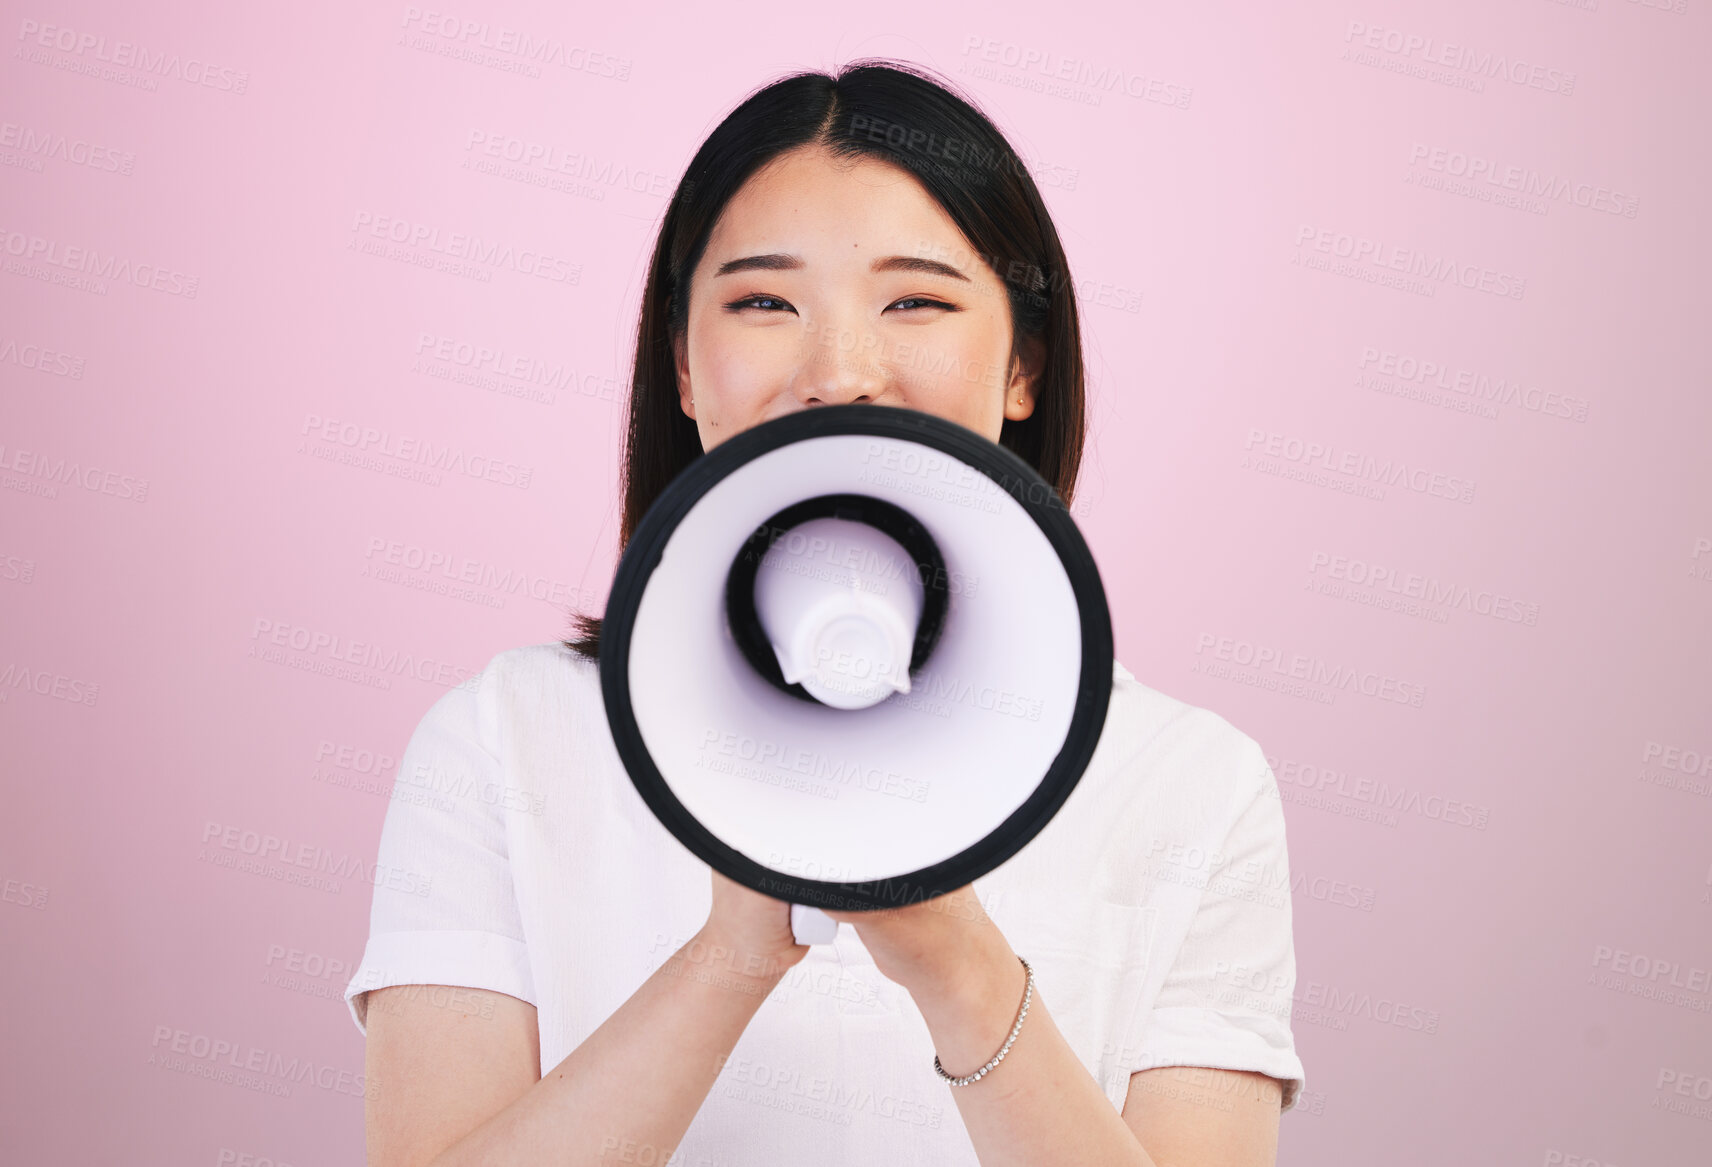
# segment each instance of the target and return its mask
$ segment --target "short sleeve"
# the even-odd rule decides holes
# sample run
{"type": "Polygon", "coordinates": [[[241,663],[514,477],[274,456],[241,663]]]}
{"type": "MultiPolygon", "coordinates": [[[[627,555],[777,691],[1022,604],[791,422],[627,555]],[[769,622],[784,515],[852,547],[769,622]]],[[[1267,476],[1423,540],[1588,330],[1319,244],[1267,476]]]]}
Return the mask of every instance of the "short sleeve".
{"type": "Polygon", "coordinates": [[[1258,744],[1250,739],[1245,750],[1243,805],[1222,845],[1207,866],[1207,881],[1193,920],[1151,1011],[1139,1018],[1138,1060],[1130,1072],[1164,1066],[1206,1067],[1259,1072],[1283,1082],[1282,1110],[1293,1107],[1306,1079],[1291,1030],[1291,1010],[1296,977],[1290,882],[1282,805],[1274,776],[1258,744]]]}
{"type": "Polygon", "coordinates": [[[366,1037],[367,991],[405,983],[491,989],[535,1004],[534,986],[515,893],[506,833],[507,786],[492,744],[496,734],[496,671],[492,663],[480,675],[442,695],[421,719],[402,755],[381,832],[374,872],[369,934],[360,964],[344,992],[353,1021],[366,1037]]]}

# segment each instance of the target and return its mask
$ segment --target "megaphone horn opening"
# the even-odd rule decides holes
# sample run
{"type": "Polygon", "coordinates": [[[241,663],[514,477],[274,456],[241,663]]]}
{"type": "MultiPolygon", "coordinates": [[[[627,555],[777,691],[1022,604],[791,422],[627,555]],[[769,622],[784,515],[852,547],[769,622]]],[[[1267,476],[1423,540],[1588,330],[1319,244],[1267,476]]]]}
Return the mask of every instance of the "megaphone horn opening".
{"type": "MultiPolygon", "coordinates": [[[[859,493],[834,493],[805,499],[779,510],[753,531],[734,556],[726,581],[725,608],[731,635],[750,666],[772,686],[801,700],[845,709],[866,708],[896,691],[909,691],[909,677],[928,661],[944,627],[949,605],[948,572],[937,542],[913,514],[886,500],[859,493]],[[909,595],[893,594],[882,584],[865,593],[860,569],[837,575],[842,582],[804,585],[786,599],[775,599],[772,617],[788,626],[770,628],[757,599],[757,584],[763,564],[780,565],[776,545],[806,523],[828,519],[867,526],[895,544],[910,567],[909,595]],[[908,662],[901,674],[894,659],[908,645],[908,662]],[[780,656],[793,663],[789,681],[780,656]],[[814,678],[803,682],[813,660],[814,678]],[[778,613],[790,606],[789,619],[778,613]]],[[[818,533],[791,552],[812,557],[837,541],[818,533]]]]}

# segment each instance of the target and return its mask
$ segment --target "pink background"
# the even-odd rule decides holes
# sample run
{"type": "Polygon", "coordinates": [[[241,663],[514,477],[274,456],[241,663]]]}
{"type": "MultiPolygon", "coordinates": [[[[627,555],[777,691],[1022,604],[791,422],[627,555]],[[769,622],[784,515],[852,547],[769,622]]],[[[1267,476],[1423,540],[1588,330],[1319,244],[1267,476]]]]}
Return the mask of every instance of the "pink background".
{"type": "Polygon", "coordinates": [[[788,70],[883,54],[924,62],[967,86],[1029,161],[1065,241],[1082,298],[1095,421],[1076,512],[1109,589],[1120,659],[1150,686],[1220,712],[1266,747],[1286,801],[1299,967],[1295,1029],[1309,1084],[1281,1129],[1280,1163],[1705,1164],[1712,1137],[1712,411],[1707,352],[1709,11],[1707,0],[1292,4],[1224,3],[1130,9],[1003,4],[952,17],[920,4],[659,15],[654,6],[300,4],[259,15],[231,5],[8,4],[0,80],[0,727],[7,812],[0,816],[0,1145],[14,1162],[358,1164],[362,1161],[361,1042],[339,997],[366,936],[371,887],[358,877],[303,884],[243,870],[225,832],[268,834],[340,864],[373,862],[395,759],[429,703],[500,650],[558,638],[571,600],[599,608],[614,560],[621,401],[645,257],[668,193],[705,133],[749,91],[788,70]],[[487,264],[475,278],[362,250],[381,216],[551,254],[550,280],[487,264]],[[495,458],[515,485],[452,472],[413,482],[395,457],[352,466],[323,419],[495,458]],[[1420,706],[1322,685],[1332,701],[1250,682],[1249,652],[1386,681],[1420,706]],[[222,1081],[230,1056],[171,1054],[174,1043],[311,1060],[321,1080],[222,1081]],[[566,65],[450,37],[428,12],[547,42],[566,65]],[[1455,486],[1356,493],[1346,454],[1455,486]],[[327,673],[354,641],[414,657],[423,672],[327,673]],[[540,144],[582,176],[488,158],[486,142],[540,144]],[[122,40],[181,61],[173,74],[102,63],[122,40]],[[481,348],[528,359],[538,384],[458,363],[481,348]],[[428,553],[489,579],[460,592],[409,562],[428,553]],[[1413,262],[1487,281],[1374,279],[1413,262]],[[89,277],[77,247],[146,274],[89,277]],[[1411,575],[1453,598],[1397,607],[1411,575]],[[269,630],[290,627],[320,648],[272,650],[269,630]],[[1346,590],[1377,565],[1399,590],[1346,590]],[[1485,54],[1506,58],[1519,82],[1479,71],[1485,54]]]}

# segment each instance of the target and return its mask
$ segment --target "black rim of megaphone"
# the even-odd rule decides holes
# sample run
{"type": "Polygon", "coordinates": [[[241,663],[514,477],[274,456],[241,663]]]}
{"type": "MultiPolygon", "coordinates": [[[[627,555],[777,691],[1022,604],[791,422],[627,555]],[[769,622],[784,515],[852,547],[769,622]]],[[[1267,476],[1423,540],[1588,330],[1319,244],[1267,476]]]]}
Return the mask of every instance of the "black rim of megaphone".
{"type": "Polygon", "coordinates": [[[869,524],[896,543],[917,572],[922,586],[922,605],[906,671],[912,674],[919,670],[936,645],[949,604],[949,589],[943,558],[934,539],[911,513],[885,500],[869,495],[844,492],[815,496],[787,506],[769,517],[746,541],[733,560],[725,585],[725,603],[730,629],[739,648],[755,671],[777,689],[806,702],[821,703],[800,683],[787,682],[755,605],[755,585],[761,566],[774,543],[796,526],[822,517],[869,524]]]}
{"type": "Polygon", "coordinates": [[[738,883],[783,901],[836,910],[878,910],[931,899],[966,885],[1002,865],[1044,829],[1080,780],[1101,735],[1110,699],[1113,668],[1112,630],[1104,592],[1092,555],[1054,488],[1015,453],[964,427],[931,414],[890,406],[847,404],[804,409],[739,432],[696,459],[666,486],[637,526],[621,558],[602,624],[598,671],[613,743],[636,789],[658,820],[693,854],[738,883]],[[898,440],[936,449],[978,470],[1009,494],[1037,524],[1063,565],[1077,603],[1082,631],[1080,683],[1064,742],[1035,791],[995,829],[959,853],[917,871],[871,881],[841,882],[810,879],[766,867],[720,840],[681,804],[656,766],[636,721],[630,695],[629,654],[634,623],[646,586],[679,522],[708,491],[736,470],[768,452],[806,439],[853,434],[898,440]]]}

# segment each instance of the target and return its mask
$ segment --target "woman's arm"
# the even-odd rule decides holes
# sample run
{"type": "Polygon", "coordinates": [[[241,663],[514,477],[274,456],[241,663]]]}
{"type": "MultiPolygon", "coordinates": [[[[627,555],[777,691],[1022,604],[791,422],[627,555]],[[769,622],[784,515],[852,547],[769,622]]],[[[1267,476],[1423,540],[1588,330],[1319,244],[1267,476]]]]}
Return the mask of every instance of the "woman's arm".
{"type": "Polygon", "coordinates": [[[728,882],[715,873],[715,910],[700,933],[663,964],[592,1034],[540,1080],[536,1008],[508,995],[466,988],[477,1009],[445,1007],[418,986],[397,986],[369,992],[366,1066],[369,1167],[440,1167],[666,1161],[699,1110],[725,1061],[762,1002],[807,947],[788,945],[788,907],[728,882]],[[753,921],[775,929],[783,916],[788,947],[763,960],[737,954],[755,952],[753,921]]]}
{"type": "Polygon", "coordinates": [[[1281,1081],[1257,1072],[1210,1068],[1173,1066],[1132,1073],[1122,1117],[1161,1167],[1215,1163],[1235,1167],[1272,1167],[1276,1162],[1283,1090],[1281,1081]]]}
{"type": "MultiPolygon", "coordinates": [[[[1004,1060],[979,1081],[963,1087],[945,1086],[956,1104],[983,1167],[1044,1167],[1061,1164],[1100,1164],[1104,1167],[1157,1167],[1154,1161],[1057,1029],[1050,1012],[1050,991],[1037,980],[1028,1015],[1004,1060]]],[[[982,1067],[1002,1046],[1016,1020],[1028,975],[998,929],[989,923],[992,932],[956,972],[917,982],[911,991],[932,1036],[934,1049],[947,1073],[962,1077],[982,1067]]]]}
{"type": "MultiPolygon", "coordinates": [[[[1216,1116],[1197,1103],[1137,1102],[1139,1080],[1162,1086],[1174,1070],[1134,1074],[1124,1115],[1117,1112],[1052,1021],[1050,989],[1037,980],[1029,1013],[1004,1060],[979,1081],[963,1087],[948,1086],[983,1167],[1042,1167],[1086,1163],[1112,1167],[1173,1167],[1209,1163],[1239,1167],[1269,1167],[1274,1162],[1279,1111],[1276,1092],[1258,1091],[1259,1103],[1218,1109],[1216,1116]]],[[[856,926],[882,973],[908,988],[923,1016],[942,1065],[953,1077],[970,1074],[985,1064],[1010,1036],[1028,976],[1006,939],[984,911],[971,886],[937,899],[891,911],[866,914],[828,912],[856,926]]]]}

